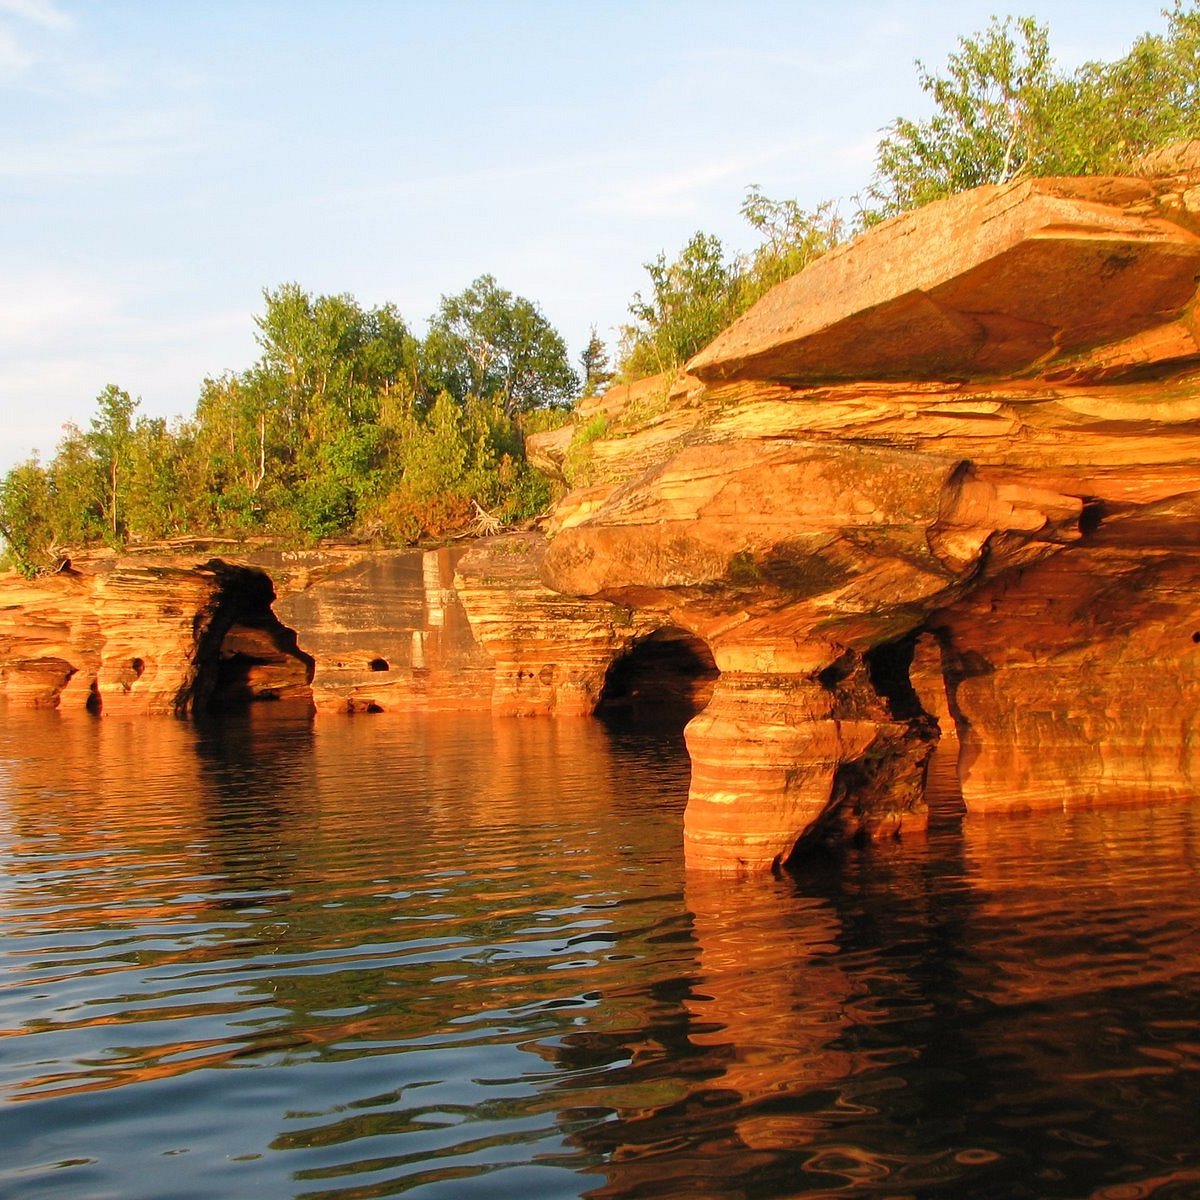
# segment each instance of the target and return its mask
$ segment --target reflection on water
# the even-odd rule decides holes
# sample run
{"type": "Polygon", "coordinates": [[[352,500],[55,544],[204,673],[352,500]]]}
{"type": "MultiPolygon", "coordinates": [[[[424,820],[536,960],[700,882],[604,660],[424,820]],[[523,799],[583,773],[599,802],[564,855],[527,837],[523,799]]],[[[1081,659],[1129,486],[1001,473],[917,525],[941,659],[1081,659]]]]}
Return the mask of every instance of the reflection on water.
{"type": "Polygon", "coordinates": [[[688,767],[678,742],[590,723],[386,716],[310,723],[268,713],[210,724],[61,718],[55,713],[0,712],[0,1194],[24,1197],[632,1197],[936,1196],[1104,1198],[1200,1196],[1197,815],[1187,807],[936,826],[927,840],[849,854],[792,878],[723,879],[683,873],[680,829],[688,767]]]}

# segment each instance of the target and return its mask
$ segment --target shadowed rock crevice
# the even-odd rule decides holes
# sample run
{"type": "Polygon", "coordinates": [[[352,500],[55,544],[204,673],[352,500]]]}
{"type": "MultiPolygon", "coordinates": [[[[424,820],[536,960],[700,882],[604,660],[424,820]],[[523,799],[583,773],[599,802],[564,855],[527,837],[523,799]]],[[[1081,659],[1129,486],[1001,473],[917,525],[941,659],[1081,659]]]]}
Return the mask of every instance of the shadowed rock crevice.
{"type": "Polygon", "coordinates": [[[596,713],[599,717],[680,729],[708,704],[719,672],[709,648],[703,640],[679,628],[668,626],[637,640],[608,669],[596,713]]]}
{"type": "Polygon", "coordinates": [[[819,672],[818,681],[832,695],[832,718],[842,726],[874,726],[874,734],[862,750],[837,764],[832,779],[829,802],[817,818],[804,830],[783,864],[790,867],[817,850],[850,842],[862,843],[900,835],[903,831],[923,830],[929,821],[926,788],[929,766],[942,734],[938,718],[924,709],[910,674],[919,633],[879,645],[861,655],[849,650],[831,667],[819,672]]]}
{"type": "Polygon", "coordinates": [[[213,561],[205,565],[220,583],[211,620],[197,639],[196,675],[192,689],[186,689],[176,709],[210,712],[238,710],[262,701],[286,702],[312,711],[312,688],[315,660],[299,648],[297,633],[280,622],[271,609],[276,594],[270,579],[262,570],[213,561]]]}

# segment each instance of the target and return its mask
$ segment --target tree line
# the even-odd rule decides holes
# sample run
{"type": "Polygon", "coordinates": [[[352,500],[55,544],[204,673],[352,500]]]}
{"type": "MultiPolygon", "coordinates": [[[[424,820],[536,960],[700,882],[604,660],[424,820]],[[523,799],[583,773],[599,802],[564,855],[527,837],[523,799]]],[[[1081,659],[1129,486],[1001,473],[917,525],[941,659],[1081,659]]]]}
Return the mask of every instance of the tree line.
{"type": "Polygon", "coordinates": [[[312,295],[293,283],[264,292],[265,311],[255,318],[260,357],[249,369],[204,380],[193,417],[171,423],[136,413],[140,403],[114,384],[99,393],[88,429],[68,425],[54,457],[44,465],[34,458],[11,469],[0,486],[0,527],[16,565],[27,571],[46,568],[64,548],[106,543],[116,546],[192,534],[243,537],[258,533],[289,542],[353,533],[398,543],[439,536],[468,524],[478,505],[509,520],[535,514],[549,503],[548,483],[524,461],[523,435],[565,420],[581,386],[564,341],[535,304],[483,275],[458,295],[444,297],[424,339],[415,336],[392,305],[366,310],[350,295],[312,295]]]}
{"type": "Polygon", "coordinates": [[[1144,34],[1122,58],[1064,73],[1053,63],[1047,27],[1030,18],[993,19],[986,31],[960,40],[941,75],[918,63],[918,83],[932,101],[933,114],[922,120],[898,118],[884,129],[871,179],[848,217],[834,200],[808,209],[750,187],[740,209],[758,240],[751,253],[732,254],[716,236],[697,230],[671,261],[664,252],[644,265],[650,284],[631,301],[614,368],[594,328],[575,370],[563,339],[534,302],[509,292],[487,275],[442,301],[423,338],[416,337],[392,305],[366,310],[350,295],[312,296],[293,283],[264,292],[265,310],[255,318],[260,357],[249,369],[204,380],[193,416],[172,423],[138,414],[139,402],[114,384],[99,393],[88,429],[69,425],[52,459],[19,463],[0,481],[0,529],[9,562],[28,575],[49,568],[66,548],[202,534],[302,541],[349,534],[400,544],[468,529],[482,507],[503,522],[537,514],[551,502],[551,484],[525,462],[524,435],[568,421],[574,401],[609,382],[676,370],[770,288],[858,232],[878,222],[968,188],[1029,175],[1119,173],[1159,145],[1200,135],[1200,9],[1175,0],[1163,34],[1144,34]]]}
{"type": "Polygon", "coordinates": [[[843,241],[884,220],[979,185],[1004,183],[1022,176],[1121,174],[1152,150],[1171,142],[1200,137],[1200,8],[1177,0],[1165,15],[1166,32],[1140,36],[1125,56],[1111,62],[1090,62],[1069,73],[1055,66],[1048,27],[1029,17],[993,18],[985,32],[960,38],[941,75],[917,62],[918,85],[932,102],[933,113],[922,121],[899,117],[887,126],[877,148],[874,173],[846,216],[841,203],[829,200],[807,211],[793,201],[772,201],[752,187],[741,210],[761,238],[759,247],[749,255],[731,254],[716,236],[698,230],[670,262],[663,253],[645,265],[651,287],[630,304],[632,322],[623,327],[619,364],[624,379],[677,369],[774,285],[843,241]]]}

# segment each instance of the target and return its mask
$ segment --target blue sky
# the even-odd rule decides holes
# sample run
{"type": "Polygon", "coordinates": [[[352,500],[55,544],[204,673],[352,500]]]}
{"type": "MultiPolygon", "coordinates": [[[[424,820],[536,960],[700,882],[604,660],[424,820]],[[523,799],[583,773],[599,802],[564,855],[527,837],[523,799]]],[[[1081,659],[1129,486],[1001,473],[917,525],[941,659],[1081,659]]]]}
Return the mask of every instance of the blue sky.
{"type": "Polygon", "coordinates": [[[110,381],[141,397],[144,413],[190,415],[204,377],[249,366],[257,356],[253,322],[265,289],[291,280],[316,293],[349,292],[367,307],[391,300],[419,333],[443,294],[458,292],[482,272],[538,303],[578,356],[592,324],[613,345],[632,293],[646,285],[642,264],[663,249],[672,256],[697,228],[716,233],[735,249],[753,244],[738,210],[748,184],[810,206],[826,198],[849,198],[867,183],[880,130],[894,117],[925,112],[913,60],[940,68],[959,36],[981,31],[994,12],[1029,13],[1048,23],[1060,66],[1119,56],[1141,32],[1164,29],[1160,0],[1014,0],[1014,8],[972,0],[685,0],[0,0],[0,471],[36,449],[50,457],[66,420],[87,424],[95,397],[110,381]]]}

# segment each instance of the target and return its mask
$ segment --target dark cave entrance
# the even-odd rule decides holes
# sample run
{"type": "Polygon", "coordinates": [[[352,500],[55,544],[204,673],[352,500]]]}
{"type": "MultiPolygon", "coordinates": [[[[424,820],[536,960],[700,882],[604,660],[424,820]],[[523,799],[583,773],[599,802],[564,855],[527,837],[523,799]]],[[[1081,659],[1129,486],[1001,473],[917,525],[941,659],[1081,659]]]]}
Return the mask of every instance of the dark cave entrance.
{"type": "Polygon", "coordinates": [[[222,642],[217,666],[214,686],[206,705],[210,712],[244,708],[260,702],[283,702],[312,708],[312,659],[299,650],[295,633],[275,620],[271,623],[239,622],[231,627],[222,642]]]}
{"type": "Polygon", "coordinates": [[[196,678],[190,704],[195,713],[242,711],[265,701],[283,704],[290,710],[313,712],[312,681],[316,661],[299,648],[297,633],[280,622],[271,608],[276,595],[270,578],[259,569],[233,566],[216,560],[206,565],[223,583],[216,611],[198,646],[196,678]]]}
{"type": "Polygon", "coordinates": [[[666,627],[634,642],[627,651],[610,665],[595,714],[612,722],[679,731],[707,705],[719,674],[713,655],[703,640],[678,627],[666,627]]]}

